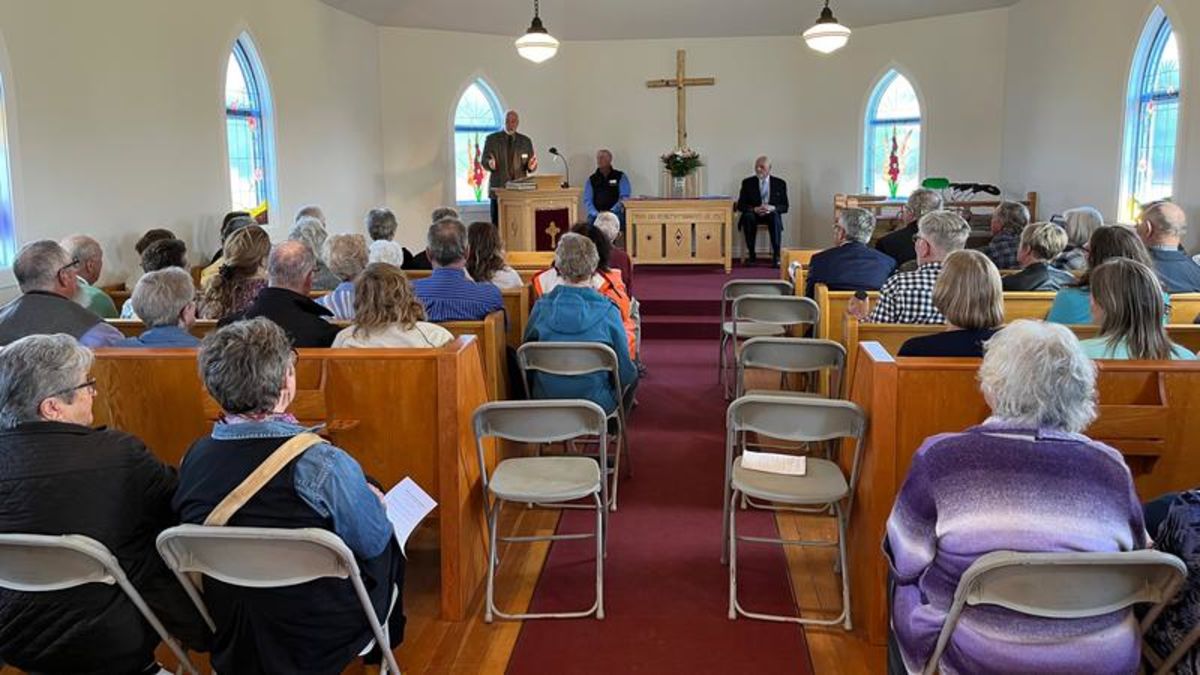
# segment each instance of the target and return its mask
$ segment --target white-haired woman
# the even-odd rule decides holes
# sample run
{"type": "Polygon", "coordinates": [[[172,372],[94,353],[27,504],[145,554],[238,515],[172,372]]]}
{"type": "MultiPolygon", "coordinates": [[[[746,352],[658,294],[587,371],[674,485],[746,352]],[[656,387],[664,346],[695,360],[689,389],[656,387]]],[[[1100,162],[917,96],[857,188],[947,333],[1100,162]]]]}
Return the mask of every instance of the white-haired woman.
{"type": "Polygon", "coordinates": [[[1060,225],[1067,234],[1067,244],[1063,251],[1051,262],[1054,267],[1070,271],[1080,271],[1087,268],[1087,245],[1093,233],[1105,224],[1101,211],[1087,206],[1065,210],[1062,215],[1052,218],[1052,222],[1060,225]]]}
{"type": "Polygon", "coordinates": [[[328,235],[324,224],[322,220],[314,216],[305,215],[298,218],[288,234],[288,239],[303,242],[309,246],[317,260],[317,266],[313,273],[312,290],[333,290],[341,281],[330,269],[323,258],[324,245],[328,235]]]}
{"type": "MultiPolygon", "coordinates": [[[[960,433],[931,436],[917,451],[888,521],[885,545],[894,584],[892,596],[893,666],[900,660],[909,673],[920,673],[933,651],[961,575],[981,556],[996,551],[1047,552],[1122,552],[1148,546],[1143,514],[1122,454],[1079,433],[1096,417],[1096,369],[1069,328],[1054,324],[1019,319],[990,339],[979,373],[980,387],[993,415],[982,424],[960,433]]],[[[1085,619],[1044,619],[989,605],[965,609],[941,662],[942,672],[999,673],[1031,672],[1136,673],[1141,652],[1137,620],[1128,609],[1085,619]]]]}
{"type": "Polygon", "coordinates": [[[633,297],[633,265],[631,259],[624,249],[617,245],[617,241],[621,233],[621,225],[619,217],[613,213],[606,210],[598,213],[593,223],[595,227],[605,234],[608,239],[612,244],[609,254],[608,264],[612,268],[620,271],[627,292],[633,297]]]}

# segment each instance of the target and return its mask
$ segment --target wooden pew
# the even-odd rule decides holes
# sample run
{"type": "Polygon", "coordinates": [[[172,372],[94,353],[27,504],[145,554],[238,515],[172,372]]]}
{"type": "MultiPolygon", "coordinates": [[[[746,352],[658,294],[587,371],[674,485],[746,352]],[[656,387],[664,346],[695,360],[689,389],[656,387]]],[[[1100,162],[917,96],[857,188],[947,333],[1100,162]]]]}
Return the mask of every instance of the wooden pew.
{"type": "Polygon", "coordinates": [[[1170,316],[1169,323],[1177,325],[1182,324],[1192,324],[1200,315],[1200,293],[1181,293],[1170,295],[1170,316]]]}
{"type": "MultiPolygon", "coordinates": [[[[820,323],[817,333],[817,338],[831,340],[845,344],[844,327],[847,314],[846,309],[850,300],[854,295],[855,291],[830,291],[825,284],[817,284],[814,290],[814,298],[820,310],[820,323]]],[[[879,298],[879,291],[870,291],[868,297],[873,307],[879,298]]],[[[799,294],[804,294],[802,288],[799,294]]]]}
{"type": "MultiPolygon", "coordinates": [[[[388,487],[410,476],[439,502],[435,515],[440,539],[441,617],[448,620],[464,619],[486,573],[485,551],[487,532],[482,509],[482,495],[471,418],[476,408],[487,400],[478,339],[461,337],[439,349],[301,349],[297,367],[298,394],[290,410],[305,423],[327,423],[326,435],[360,462],[366,472],[388,487]]],[[[98,349],[92,375],[97,381],[96,422],[138,435],[160,459],[177,466],[191,443],[209,433],[216,407],[204,390],[197,372],[195,350],[98,349]]],[[[484,456],[491,467],[496,461],[494,445],[489,445],[484,456]]]]}
{"type": "MultiPolygon", "coordinates": [[[[799,262],[803,269],[807,269],[811,263],[811,257],[825,249],[809,249],[783,248],[781,252],[780,278],[786,281],[790,281],[788,270],[792,262],[799,262]]],[[[803,291],[799,292],[802,296],[803,291]]]]}
{"type": "MultiPolygon", "coordinates": [[[[979,359],[893,358],[881,344],[870,342],[859,344],[858,366],[850,390],[850,398],[864,409],[870,419],[848,537],[855,629],[873,644],[885,644],[887,635],[886,560],[880,551],[887,519],[915,451],[927,437],[939,433],[959,431],[983,421],[989,414],[976,379],[979,359]]],[[[1200,483],[1200,463],[1194,461],[1194,449],[1200,442],[1200,428],[1192,423],[1200,409],[1200,361],[1139,362],[1135,361],[1100,361],[1098,418],[1085,433],[1122,451],[1131,470],[1140,498],[1146,500],[1167,491],[1193,488],[1200,483]]]]}

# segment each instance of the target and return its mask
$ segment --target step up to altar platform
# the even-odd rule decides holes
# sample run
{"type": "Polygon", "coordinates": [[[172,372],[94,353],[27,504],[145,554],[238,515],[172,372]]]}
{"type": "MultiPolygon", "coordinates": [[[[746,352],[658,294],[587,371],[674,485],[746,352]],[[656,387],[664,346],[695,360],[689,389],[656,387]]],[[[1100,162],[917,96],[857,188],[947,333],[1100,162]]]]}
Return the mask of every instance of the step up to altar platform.
{"type": "Polygon", "coordinates": [[[735,279],[779,279],[779,270],[764,266],[748,267],[737,267],[728,275],[720,267],[637,267],[635,275],[635,293],[641,308],[643,339],[682,339],[715,340],[720,336],[720,300],[723,284],[735,279]]]}

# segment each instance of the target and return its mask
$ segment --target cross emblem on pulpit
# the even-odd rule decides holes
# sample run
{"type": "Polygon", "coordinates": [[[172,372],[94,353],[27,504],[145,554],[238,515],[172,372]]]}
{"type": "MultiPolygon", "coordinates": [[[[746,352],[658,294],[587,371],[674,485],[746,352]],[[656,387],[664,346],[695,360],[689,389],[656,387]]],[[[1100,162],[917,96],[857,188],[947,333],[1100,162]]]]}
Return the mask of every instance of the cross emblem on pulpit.
{"type": "Polygon", "coordinates": [[[551,248],[556,248],[557,244],[557,236],[563,232],[554,221],[551,221],[548,226],[544,231],[550,238],[551,248]]]}

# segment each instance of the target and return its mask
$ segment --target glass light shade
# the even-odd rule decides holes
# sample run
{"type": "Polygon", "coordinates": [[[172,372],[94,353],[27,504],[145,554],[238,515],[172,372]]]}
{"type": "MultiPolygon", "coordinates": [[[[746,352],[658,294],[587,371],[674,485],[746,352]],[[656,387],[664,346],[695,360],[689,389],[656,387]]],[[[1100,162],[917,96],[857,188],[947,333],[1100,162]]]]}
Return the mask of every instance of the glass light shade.
{"type": "Polygon", "coordinates": [[[515,45],[520,56],[534,63],[541,63],[555,56],[560,42],[543,29],[540,33],[532,30],[516,40],[515,45]]]}
{"type": "Polygon", "coordinates": [[[845,46],[848,42],[851,33],[850,29],[838,23],[818,23],[804,31],[803,36],[809,48],[825,54],[832,53],[845,46]]]}

